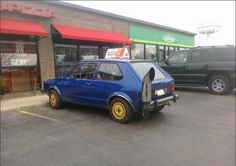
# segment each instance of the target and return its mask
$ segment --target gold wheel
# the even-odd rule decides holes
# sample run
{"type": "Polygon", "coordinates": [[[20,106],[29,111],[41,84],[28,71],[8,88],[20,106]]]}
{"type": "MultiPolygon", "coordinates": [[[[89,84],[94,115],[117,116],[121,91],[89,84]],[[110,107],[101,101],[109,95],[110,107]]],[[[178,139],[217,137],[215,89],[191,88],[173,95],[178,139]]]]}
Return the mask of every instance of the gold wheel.
{"type": "Polygon", "coordinates": [[[112,113],[115,118],[119,120],[121,120],[125,117],[126,113],[126,109],[124,105],[120,102],[115,102],[112,107],[112,113]]]}
{"type": "Polygon", "coordinates": [[[50,105],[51,103],[52,107],[55,107],[57,103],[57,98],[55,93],[53,91],[50,96],[50,105]]]}

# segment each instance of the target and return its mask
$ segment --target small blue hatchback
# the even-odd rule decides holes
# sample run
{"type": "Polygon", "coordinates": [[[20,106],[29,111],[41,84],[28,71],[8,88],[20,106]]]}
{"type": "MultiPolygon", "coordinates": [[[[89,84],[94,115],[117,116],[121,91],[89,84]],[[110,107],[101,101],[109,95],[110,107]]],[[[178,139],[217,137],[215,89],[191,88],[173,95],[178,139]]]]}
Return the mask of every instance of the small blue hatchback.
{"type": "Polygon", "coordinates": [[[159,111],[163,109],[165,105],[170,105],[170,101],[175,102],[179,95],[174,94],[175,87],[173,78],[165,71],[152,61],[138,60],[114,60],[101,59],[95,60],[81,61],[69,72],[67,76],[60,78],[44,81],[42,92],[48,93],[50,105],[55,109],[60,108],[64,102],[79,104],[102,108],[109,109],[111,116],[115,121],[123,123],[130,122],[133,118],[135,113],[141,113],[144,118],[148,118],[151,111],[159,111]]]}

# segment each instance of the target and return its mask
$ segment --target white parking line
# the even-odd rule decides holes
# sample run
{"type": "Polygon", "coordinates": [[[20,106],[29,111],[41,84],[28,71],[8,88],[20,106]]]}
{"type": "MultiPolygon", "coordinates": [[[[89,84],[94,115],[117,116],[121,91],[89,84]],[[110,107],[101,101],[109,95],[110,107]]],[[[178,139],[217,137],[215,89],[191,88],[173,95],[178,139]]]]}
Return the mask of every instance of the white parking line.
{"type": "Polygon", "coordinates": [[[30,112],[24,111],[20,111],[20,113],[32,116],[44,119],[56,122],[60,123],[65,124],[65,123],[57,119],[51,118],[43,115],[37,114],[30,112]]]}

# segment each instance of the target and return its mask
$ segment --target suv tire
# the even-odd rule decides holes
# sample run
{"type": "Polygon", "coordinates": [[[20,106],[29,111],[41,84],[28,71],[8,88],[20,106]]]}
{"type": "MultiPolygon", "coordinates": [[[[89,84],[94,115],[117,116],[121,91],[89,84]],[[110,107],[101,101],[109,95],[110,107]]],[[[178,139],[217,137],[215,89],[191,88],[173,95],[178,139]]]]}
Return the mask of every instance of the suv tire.
{"type": "Polygon", "coordinates": [[[230,90],[230,86],[229,81],[227,77],[223,75],[215,75],[211,77],[208,84],[208,88],[211,93],[218,95],[222,95],[226,93],[230,90]]]}

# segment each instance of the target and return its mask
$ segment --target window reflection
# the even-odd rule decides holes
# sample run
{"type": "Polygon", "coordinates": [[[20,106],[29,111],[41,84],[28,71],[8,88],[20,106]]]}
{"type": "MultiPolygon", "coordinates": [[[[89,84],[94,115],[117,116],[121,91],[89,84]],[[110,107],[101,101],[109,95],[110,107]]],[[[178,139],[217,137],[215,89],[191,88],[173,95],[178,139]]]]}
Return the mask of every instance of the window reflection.
{"type": "Polygon", "coordinates": [[[174,51],[174,47],[169,47],[169,52],[168,56],[170,56],[174,51]]]}
{"type": "Polygon", "coordinates": [[[169,60],[170,63],[186,63],[187,61],[187,52],[183,51],[175,53],[172,57],[171,55],[171,58],[169,60]]]}
{"type": "Polygon", "coordinates": [[[69,45],[55,45],[54,48],[55,56],[56,66],[61,66],[74,65],[76,63],[77,59],[76,54],[77,56],[77,46],[69,45]]]}
{"type": "Polygon", "coordinates": [[[146,55],[146,59],[151,59],[155,61],[157,61],[156,55],[157,51],[156,49],[156,45],[146,45],[145,47],[146,55]]]}
{"type": "Polygon", "coordinates": [[[37,59],[36,48],[36,44],[32,42],[26,42],[16,41],[18,42],[12,41],[0,41],[0,46],[1,54],[0,52],[1,58],[1,66],[4,67],[8,67],[27,66],[33,66],[37,65],[37,59]]]}
{"type": "Polygon", "coordinates": [[[105,55],[107,51],[109,48],[108,46],[103,46],[103,53],[102,58],[105,58],[105,55]]]}
{"type": "Polygon", "coordinates": [[[56,67],[55,71],[56,69],[55,73],[57,78],[60,77],[66,76],[71,70],[74,66],[75,65],[71,65],[67,66],[56,66],[56,67]]]}
{"type": "Polygon", "coordinates": [[[74,66],[78,60],[77,55],[77,46],[73,45],[69,45],[55,44],[54,46],[55,58],[56,72],[55,70],[56,76],[57,77],[59,77],[67,75],[68,73],[74,66]]]}
{"type": "Polygon", "coordinates": [[[144,59],[144,44],[140,44],[136,43],[132,45],[131,48],[131,59],[144,59]]]}
{"type": "Polygon", "coordinates": [[[79,48],[81,60],[95,59],[99,59],[98,48],[98,46],[80,46],[80,50],[79,48]]]}
{"type": "Polygon", "coordinates": [[[165,59],[165,55],[164,51],[165,53],[164,46],[159,46],[158,53],[158,61],[161,62],[159,61],[164,61],[165,59]]]}
{"type": "Polygon", "coordinates": [[[169,47],[167,46],[164,47],[165,53],[165,59],[167,59],[169,55],[168,53],[169,47]]]}

